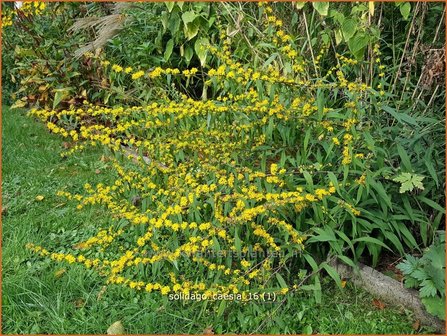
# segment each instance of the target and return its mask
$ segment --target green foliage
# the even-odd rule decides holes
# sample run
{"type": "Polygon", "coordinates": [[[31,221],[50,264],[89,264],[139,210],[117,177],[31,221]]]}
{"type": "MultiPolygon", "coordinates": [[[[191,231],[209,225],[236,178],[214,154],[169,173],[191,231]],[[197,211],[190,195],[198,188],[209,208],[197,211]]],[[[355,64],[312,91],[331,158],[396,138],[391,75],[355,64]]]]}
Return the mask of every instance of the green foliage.
{"type": "Polygon", "coordinates": [[[401,186],[399,190],[400,193],[404,193],[408,191],[412,191],[416,188],[424,191],[424,187],[422,181],[424,178],[424,176],[408,173],[402,173],[394,178],[393,177],[393,181],[401,183],[401,186]]]}
{"type": "MultiPolygon", "coordinates": [[[[304,184],[310,193],[318,186],[332,183],[336,191],[321,207],[314,206],[299,217],[289,209],[282,209],[280,215],[309,236],[303,262],[287,258],[291,270],[277,279],[279,283],[293,281],[296,273],[312,270],[315,274],[324,271],[340,285],[338,277],[325,261],[335,256],[353,266],[359,258],[376,265],[383,251],[403,255],[431,244],[437,230],[442,229],[445,218],[445,130],[444,125],[445,91],[442,72],[436,71],[437,58],[424,50],[443,49],[443,29],[437,29],[444,9],[443,4],[395,3],[275,3],[274,13],[284,24],[285,33],[293,35],[291,47],[299,52],[297,60],[313,60],[302,71],[302,78],[315,81],[327,74],[342,56],[355,58],[359,63],[346,63],[342,69],[349,82],[365,82],[373,88],[367,94],[353,98],[347,90],[332,89],[305,93],[306,100],[315,99],[317,113],[305,122],[288,123],[272,119],[261,129],[269,141],[245,157],[247,161],[255,162],[260,170],[267,171],[270,163],[276,161],[291,173],[284,179],[288,189],[304,184]],[[335,137],[341,138],[348,131],[358,138],[358,145],[367,159],[354,158],[350,168],[341,164],[341,152],[336,145],[324,139],[326,118],[337,123],[335,137]],[[354,108],[344,106],[348,101],[355,101],[357,125],[339,127],[354,115],[354,108]]],[[[77,19],[110,14],[106,4],[49,4],[53,9],[31,21],[17,21],[17,25],[3,28],[3,85],[15,107],[38,106],[58,109],[81,106],[84,100],[110,107],[118,105],[149,105],[155,101],[180,103],[184,97],[204,100],[245,93],[250,85],[256,88],[257,94],[271,104],[277,96],[280,103],[289,106],[293,97],[304,92],[306,88],[274,84],[270,85],[259,79],[244,86],[233,80],[207,82],[206,71],[225,64],[208,50],[209,44],[221,48],[227,39],[232,41],[232,59],[239,61],[244,72],[249,68],[259,72],[276,71],[286,78],[292,73],[292,61],[272,43],[276,30],[262,24],[268,15],[254,4],[170,3],[143,3],[134,4],[123,12],[124,26],[105,46],[103,51],[77,58],[71,56],[82,45],[94,39],[93,29],[68,35],[67,30],[77,19]],[[146,70],[160,66],[183,70],[189,67],[198,68],[197,74],[192,76],[173,76],[135,81],[102,65],[105,60],[112,64],[146,70]],[[223,38],[218,27],[227,27],[223,38]]],[[[437,263],[426,257],[429,266],[417,266],[415,274],[407,279],[408,285],[419,286],[427,306],[440,308],[440,302],[433,294],[439,295],[439,279],[428,276],[437,263]]],[[[314,294],[318,302],[322,296],[321,278],[314,274],[302,289],[314,294]]],[[[205,129],[228,124],[229,117],[220,118],[209,114],[205,129]]],[[[251,120],[236,108],[234,123],[241,124],[251,120]]],[[[194,156],[194,152],[178,151],[176,161],[181,162],[194,156]]],[[[79,128],[78,120],[61,120],[73,130],[79,128]]],[[[407,271],[423,259],[413,260],[408,256],[407,271]]],[[[235,245],[241,247],[242,234],[235,234],[235,245]]],[[[325,77],[323,81],[337,81],[335,72],[325,77]]],[[[196,126],[200,121],[191,118],[190,125],[196,126]]],[[[170,136],[175,139],[178,133],[172,132],[170,136]]],[[[158,131],[148,130],[151,136],[158,131]]]]}
{"type": "Polygon", "coordinates": [[[445,320],[445,232],[441,232],[432,245],[424,251],[422,257],[418,258],[410,255],[406,255],[405,260],[396,266],[403,273],[406,287],[419,289],[420,296],[428,312],[444,320],[445,320]]]}
{"type": "Polygon", "coordinates": [[[391,307],[384,310],[375,309],[371,304],[373,297],[348,283],[343,293],[325,281],[322,285],[322,304],[316,304],[312,296],[307,293],[298,293],[290,297],[284,305],[278,309],[277,319],[269,320],[272,311],[278,304],[251,302],[246,304],[228,303],[219,316],[220,302],[203,307],[194,302],[169,301],[162,302],[160,297],[148,294],[140,295],[129,289],[113,290],[104,290],[99,278],[91,272],[84,273],[77,269],[68,269],[60,275],[56,275],[62,268],[45,260],[37,261],[22,247],[30,240],[55,246],[60,238],[69,239],[75,244],[80,241],[77,235],[87,228],[92,230],[97,226],[110,220],[105,213],[94,209],[80,212],[71,207],[61,206],[60,200],[54,195],[57,190],[66,187],[78,188],[85,183],[99,183],[114,178],[109,165],[99,160],[103,152],[97,149],[65,159],[56,154],[63,150],[63,142],[58,135],[49,135],[42,124],[29,119],[21,109],[13,111],[3,106],[2,113],[3,138],[2,195],[2,204],[4,211],[2,215],[3,241],[2,260],[2,331],[6,334],[77,334],[103,334],[113,322],[121,320],[127,333],[137,334],[176,333],[199,334],[209,327],[216,333],[251,333],[265,320],[269,321],[257,332],[264,333],[303,333],[318,332],[326,334],[374,333],[381,334],[412,334],[412,314],[391,307]],[[45,201],[35,203],[34,198],[40,194],[45,195],[45,201]],[[96,174],[98,168],[102,173],[96,174]]]}

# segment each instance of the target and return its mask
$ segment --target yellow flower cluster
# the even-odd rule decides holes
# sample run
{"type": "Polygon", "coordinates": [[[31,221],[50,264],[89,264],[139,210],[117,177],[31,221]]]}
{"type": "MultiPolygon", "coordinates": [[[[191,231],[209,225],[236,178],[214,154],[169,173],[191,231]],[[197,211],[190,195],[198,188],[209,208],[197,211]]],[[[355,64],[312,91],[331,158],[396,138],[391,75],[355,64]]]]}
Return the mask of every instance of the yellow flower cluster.
{"type": "MultiPolygon", "coordinates": [[[[51,132],[61,135],[73,144],[66,154],[92,146],[98,146],[117,158],[107,162],[117,176],[110,184],[85,185],[83,194],[73,194],[65,190],[58,194],[74,202],[79,210],[100,205],[110,213],[115,224],[99,229],[69,253],[51,252],[42,247],[28,245],[32,251],[56,261],[81,264],[98,271],[108,283],[159,294],[199,292],[211,297],[216,293],[246,293],[255,286],[263,288],[277,271],[272,265],[285,266],[285,255],[289,248],[301,252],[307,235],[299,221],[291,218],[305,218],[317,208],[326,209],[335,197],[336,187],[322,173],[324,168],[338,169],[340,165],[355,165],[364,159],[366,148],[356,129],[363,112],[359,97],[369,89],[364,83],[350,82],[343,67],[355,62],[346,58],[321,80],[309,81],[301,71],[305,65],[293,43],[293,38],[282,29],[283,23],[275,17],[270,6],[262,5],[268,25],[276,29],[274,36],[278,50],[293,63],[293,72],[271,65],[259,70],[240,63],[232,57],[229,40],[225,40],[223,48],[209,47],[220,63],[214,68],[200,70],[209,85],[215,86],[219,95],[214,99],[197,100],[183,95],[179,99],[154,101],[146,105],[122,107],[96,106],[87,102],[81,107],[72,107],[62,110],[32,109],[29,114],[41,120],[51,132]],[[318,95],[329,95],[334,88],[345,92],[346,101],[336,108],[319,99],[318,95]],[[265,252],[277,252],[281,257],[260,255],[265,252]],[[92,254],[79,254],[88,248],[92,254]],[[92,255],[99,255],[94,259],[87,259],[92,255]]],[[[139,70],[103,61],[103,67],[110,66],[111,77],[129,76],[135,85],[162,82],[165,75],[194,76],[200,72],[197,68],[183,70],[157,67],[150,70],[139,70]]],[[[343,208],[358,217],[359,211],[344,201],[343,208]]],[[[286,294],[290,289],[280,287],[279,293],[286,294]]]]}
{"type": "Polygon", "coordinates": [[[13,10],[5,10],[2,16],[1,23],[2,27],[10,26],[14,23],[14,18],[17,14],[19,12],[26,17],[36,15],[41,15],[46,7],[45,2],[35,1],[24,1],[20,8],[16,8],[13,10]]]}

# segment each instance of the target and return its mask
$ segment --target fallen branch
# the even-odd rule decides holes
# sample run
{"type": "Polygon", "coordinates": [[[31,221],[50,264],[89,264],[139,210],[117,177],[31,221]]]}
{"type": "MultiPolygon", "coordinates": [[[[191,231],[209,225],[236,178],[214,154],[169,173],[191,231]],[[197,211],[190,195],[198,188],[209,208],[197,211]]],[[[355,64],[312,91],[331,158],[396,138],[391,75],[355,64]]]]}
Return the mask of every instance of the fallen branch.
{"type": "Polygon", "coordinates": [[[393,305],[401,305],[414,312],[415,317],[420,320],[421,324],[435,328],[437,332],[445,334],[445,322],[427,312],[420,298],[417,290],[404,288],[402,283],[387,276],[363,264],[359,264],[359,270],[355,271],[349,266],[335,261],[332,264],[343,278],[347,278],[356,285],[361,287],[373,295],[393,305]]]}

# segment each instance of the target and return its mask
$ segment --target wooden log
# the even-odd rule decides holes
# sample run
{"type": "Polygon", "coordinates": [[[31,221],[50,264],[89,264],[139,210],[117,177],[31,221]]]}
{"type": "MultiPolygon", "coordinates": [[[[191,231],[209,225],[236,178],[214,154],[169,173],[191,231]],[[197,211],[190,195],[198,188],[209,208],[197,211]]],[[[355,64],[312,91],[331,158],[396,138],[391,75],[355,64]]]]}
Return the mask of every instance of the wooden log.
{"type": "Polygon", "coordinates": [[[436,331],[445,335],[445,322],[427,312],[419,296],[418,290],[404,288],[402,283],[373,269],[360,263],[358,270],[354,270],[350,267],[336,260],[333,264],[341,277],[348,279],[358,286],[363,288],[374,296],[392,305],[400,305],[414,312],[415,317],[424,325],[432,327],[436,329],[436,331]]]}

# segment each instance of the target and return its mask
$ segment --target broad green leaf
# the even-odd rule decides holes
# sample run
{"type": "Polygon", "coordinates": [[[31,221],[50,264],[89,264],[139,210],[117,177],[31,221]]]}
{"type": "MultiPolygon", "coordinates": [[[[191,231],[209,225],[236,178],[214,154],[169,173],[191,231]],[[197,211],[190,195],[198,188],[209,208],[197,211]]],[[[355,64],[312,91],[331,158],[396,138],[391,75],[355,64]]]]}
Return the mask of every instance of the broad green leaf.
{"type": "Polygon", "coordinates": [[[327,16],[328,14],[329,6],[329,2],[312,2],[312,4],[315,10],[322,16],[327,16]]]}
{"type": "Polygon", "coordinates": [[[195,19],[198,15],[194,12],[192,11],[188,11],[182,14],[182,19],[185,25],[188,25],[186,24],[190,23],[195,20],[195,19]]]}
{"type": "Polygon", "coordinates": [[[55,109],[59,104],[66,96],[67,95],[67,91],[64,89],[56,89],[53,103],[53,109],[55,109]]]}
{"type": "Polygon", "coordinates": [[[424,176],[408,173],[402,173],[394,178],[393,177],[393,181],[401,183],[401,186],[399,190],[400,193],[404,193],[408,191],[412,191],[416,188],[421,189],[419,190],[424,190],[424,185],[423,187],[422,181],[424,178],[424,176]]]}
{"type": "Polygon", "coordinates": [[[402,254],[404,253],[404,249],[398,237],[393,233],[389,231],[382,231],[383,235],[384,233],[385,238],[392,242],[393,244],[400,253],[402,254]]]}
{"type": "Polygon", "coordinates": [[[187,40],[191,40],[193,38],[198,34],[199,28],[199,24],[198,24],[194,21],[195,22],[190,22],[184,25],[184,33],[187,38],[187,40]]]}
{"type": "Polygon", "coordinates": [[[421,299],[425,307],[429,313],[438,317],[443,320],[445,320],[446,316],[445,301],[445,297],[442,298],[437,296],[435,297],[425,297],[421,299]]]}
{"type": "Polygon", "coordinates": [[[384,201],[389,208],[392,208],[392,205],[390,196],[388,195],[381,182],[378,182],[372,180],[372,178],[369,182],[371,186],[379,195],[381,200],[384,201]]]}
{"type": "Polygon", "coordinates": [[[322,300],[322,295],[320,279],[319,278],[317,274],[315,277],[314,284],[315,284],[314,295],[317,304],[320,304],[322,300]]]}
{"type": "Polygon", "coordinates": [[[337,179],[334,173],[333,172],[329,172],[328,175],[330,182],[332,182],[333,185],[338,193],[340,194],[339,184],[337,179]]]}
{"type": "Polygon", "coordinates": [[[164,54],[164,60],[167,62],[169,59],[172,53],[173,49],[174,43],[173,39],[171,39],[167,42],[166,47],[164,54]]]}
{"type": "Polygon", "coordinates": [[[357,32],[348,42],[348,45],[350,50],[354,56],[358,59],[360,59],[363,57],[364,51],[369,42],[369,36],[366,34],[357,32]]]}
{"type": "Polygon", "coordinates": [[[341,30],[335,29],[337,30],[334,30],[335,38],[335,42],[337,46],[343,39],[342,33],[341,30]]]}
{"type": "Polygon", "coordinates": [[[165,2],[165,4],[169,12],[173,12],[172,11],[175,5],[175,2],[165,2]]]}
{"type": "Polygon", "coordinates": [[[217,316],[218,318],[222,316],[225,310],[226,306],[226,302],[227,302],[226,300],[222,300],[220,304],[217,312],[217,316]]]}
{"type": "Polygon", "coordinates": [[[356,31],[357,25],[356,21],[353,19],[345,19],[343,23],[341,27],[341,28],[345,41],[348,41],[354,35],[356,31]]]}
{"type": "Polygon", "coordinates": [[[430,279],[424,279],[421,283],[421,287],[419,291],[421,297],[435,297],[437,292],[436,288],[432,280],[430,279]]]}
{"type": "Polygon", "coordinates": [[[342,255],[338,255],[337,258],[344,262],[346,264],[350,266],[354,269],[358,269],[358,265],[355,264],[354,261],[347,257],[342,255]]]}
{"type": "Polygon", "coordinates": [[[296,9],[300,10],[301,9],[305,6],[306,2],[302,1],[297,1],[296,3],[295,1],[295,5],[296,9]]]}
{"type": "Polygon", "coordinates": [[[198,57],[203,68],[204,65],[205,66],[207,54],[207,52],[209,45],[209,40],[206,38],[199,38],[201,39],[197,39],[194,46],[196,54],[198,57]]]}
{"type": "Polygon", "coordinates": [[[188,62],[190,62],[192,58],[194,53],[192,48],[189,46],[187,46],[184,51],[184,56],[188,64],[190,63],[188,62]]]}
{"type": "Polygon", "coordinates": [[[405,21],[406,20],[407,20],[410,14],[411,10],[411,4],[409,2],[405,2],[400,6],[400,10],[401,14],[405,21]]]}

